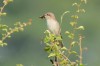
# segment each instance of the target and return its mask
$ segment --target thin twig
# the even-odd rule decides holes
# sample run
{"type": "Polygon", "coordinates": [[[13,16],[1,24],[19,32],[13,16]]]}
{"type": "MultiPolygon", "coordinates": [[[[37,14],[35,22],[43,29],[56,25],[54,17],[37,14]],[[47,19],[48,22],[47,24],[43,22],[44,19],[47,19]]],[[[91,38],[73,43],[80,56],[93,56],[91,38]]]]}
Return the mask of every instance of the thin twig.
{"type": "Polygon", "coordinates": [[[64,55],[61,51],[61,50],[58,49],[59,53],[62,55],[63,59],[66,59],[64,60],[69,61],[70,64],[71,62],[68,58],[68,57],[64,55]]]}
{"type": "Polygon", "coordinates": [[[60,27],[61,25],[63,21],[62,21],[65,14],[70,13],[69,11],[65,11],[61,16],[61,20],[60,27]]]}
{"type": "Polygon", "coordinates": [[[83,37],[81,36],[79,36],[79,41],[80,53],[80,58],[79,56],[80,60],[80,64],[82,64],[82,41],[83,37]]]}
{"type": "Polygon", "coordinates": [[[4,4],[0,9],[0,15],[1,17],[4,7],[8,4],[4,4]]]}
{"type": "MultiPolygon", "coordinates": [[[[13,29],[8,32],[7,33],[1,40],[2,42],[9,36],[13,33],[16,32],[16,27],[15,29],[14,27],[13,29]]],[[[24,28],[25,26],[30,25],[32,20],[29,20],[29,22],[21,24],[23,25],[18,27],[17,28],[19,31],[21,29],[19,28],[24,28]]]]}

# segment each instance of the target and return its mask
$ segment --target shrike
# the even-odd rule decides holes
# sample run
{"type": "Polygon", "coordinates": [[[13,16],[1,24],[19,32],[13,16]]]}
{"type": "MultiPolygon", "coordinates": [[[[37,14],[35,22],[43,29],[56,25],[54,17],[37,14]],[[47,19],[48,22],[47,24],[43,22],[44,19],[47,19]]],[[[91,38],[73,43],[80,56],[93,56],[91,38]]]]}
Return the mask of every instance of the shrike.
{"type": "MultiPolygon", "coordinates": [[[[46,19],[47,23],[48,30],[53,34],[56,36],[61,36],[61,30],[60,25],[56,19],[54,14],[52,12],[48,12],[42,16],[40,16],[40,18],[44,19],[42,18],[46,19]]],[[[59,41],[60,45],[63,46],[62,41],[59,41]]]]}

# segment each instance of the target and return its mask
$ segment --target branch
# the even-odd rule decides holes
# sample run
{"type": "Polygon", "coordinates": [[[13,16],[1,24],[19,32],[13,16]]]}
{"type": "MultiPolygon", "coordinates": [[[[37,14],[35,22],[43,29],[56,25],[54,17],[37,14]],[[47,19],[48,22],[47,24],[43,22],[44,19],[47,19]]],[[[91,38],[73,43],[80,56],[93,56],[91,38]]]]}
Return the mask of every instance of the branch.
{"type": "Polygon", "coordinates": [[[20,31],[23,31],[24,27],[31,24],[32,22],[32,20],[30,20],[26,23],[19,24],[19,26],[12,29],[10,28],[9,30],[11,31],[8,31],[6,35],[2,37],[1,41],[3,42],[6,38],[10,36],[12,33],[20,31]]]}
{"type": "Polygon", "coordinates": [[[80,58],[79,56],[80,60],[80,66],[82,63],[82,40],[83,38],[80,34],[79,38],[79,42],[80,52],[80,58]]]}

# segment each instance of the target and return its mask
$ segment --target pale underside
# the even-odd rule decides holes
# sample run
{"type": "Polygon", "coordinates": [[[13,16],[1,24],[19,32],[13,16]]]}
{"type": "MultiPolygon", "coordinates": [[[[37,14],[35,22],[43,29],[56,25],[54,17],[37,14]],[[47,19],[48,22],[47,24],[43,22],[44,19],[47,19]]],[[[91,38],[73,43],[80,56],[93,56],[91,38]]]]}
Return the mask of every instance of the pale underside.
{"type": "Polygon", "coordinates": [[[60,28],[60,25],[59,24],[56,20],[50,19],[48,19],[47,22],[47,26],[50,32],[56,35],[60,35],[60,30],[61,32],[60,28]]]}

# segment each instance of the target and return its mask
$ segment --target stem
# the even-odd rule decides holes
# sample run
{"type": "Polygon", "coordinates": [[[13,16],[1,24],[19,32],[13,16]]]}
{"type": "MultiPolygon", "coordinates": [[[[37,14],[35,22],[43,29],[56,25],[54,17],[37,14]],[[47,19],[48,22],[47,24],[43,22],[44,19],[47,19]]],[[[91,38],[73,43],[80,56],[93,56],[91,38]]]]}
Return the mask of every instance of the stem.
{"type": "Polygon", "coordinates": [[[9,36],[14,32],[12,31],[8,32],[2,39],[2,42],[9,36]]]}
{"type": "Polygon", "coordinates": [[[62,20],[65,14],[70,13],[69,11],[65,11],[61,16],[61,20],[60,27],[62,23],[62,20]]]}
{"type": "Polygon", "coordinates": [[[71,40],[70,43],[69,50],[68,48],[68,53],[67,57],[69,57],[71,53],[70,54],[72,47],[72,45],[71,44],[73,40],[71,40]]]}
{"type": "MultiPolygon", "coordinates": [[[[16,32],[16,28],[14,28],[8,32],[7,33],[1,40],[2,42],[9,36],[13,33],[16,32]]],[[[19,32],[20,28],[24,28],[26,26],[31,24],[32,20],[30,18],[29,22],[21,24],[23,25],[22,26],[17,27],[19,32]]]]}
{"type": "Polygon", "coordinates": [[[66,61],[69,61],[70,64],[71,62],[68,57],[64,55],[61,51],[62,50],[58,50],[59,52],[66,61]]]}
{"type": "Polygon", "coordinates": [[[79,41],[80,53],[80,64],[82,64],[82,41],[83,37],[81,36],[79,36],[79,41]]]}
{"type": "Polygon", "coordinates": [[[5,4],[1,7],[0,12],[0,17],[2,14],[2,12],[4,8],[7,4],[5,4]]]}

